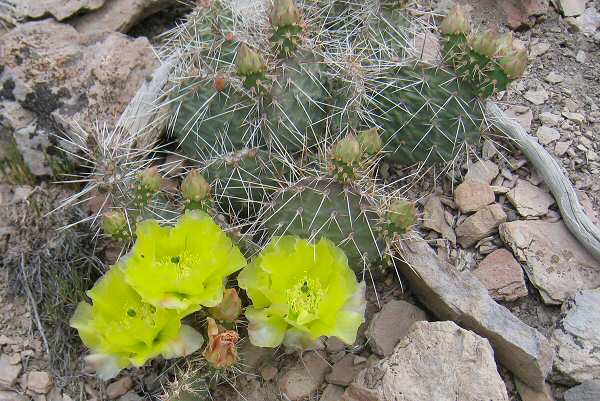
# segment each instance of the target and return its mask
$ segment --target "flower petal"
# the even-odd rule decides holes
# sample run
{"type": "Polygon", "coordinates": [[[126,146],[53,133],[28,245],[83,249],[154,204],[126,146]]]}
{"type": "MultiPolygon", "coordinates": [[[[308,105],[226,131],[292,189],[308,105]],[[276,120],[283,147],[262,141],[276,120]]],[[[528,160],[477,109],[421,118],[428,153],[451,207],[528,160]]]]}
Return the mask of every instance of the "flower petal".
{"type": "Polygon", "coordinates": [[[121,370],[129,366],[128,360],[124,356],[116,355],[112,355],[96,353],[97,354],[91,354],[85,357],[86,363],[95,370],[97,375],[103,380],[109,380],[117,376],[120,371],[121,370]]]}
{"type": "Polygon", "coordinates": [[[166,344],[162,352],[163,357],[167,359],[186,356],[191,354],[201,348],[204,342],[203,336],[193,328],[187,325],[182,325],[178,336],[166,344]]]}
{"type": "Polygon", "coordinates": [[[248,329],[248,333],[252,344],[259,347],[271,347],[271,348],[279,346],[283,341],[288,325],[280,316],[270,314],[269,309],[256,309],[249,307],[245,314],[249,322],[248,329]]]}

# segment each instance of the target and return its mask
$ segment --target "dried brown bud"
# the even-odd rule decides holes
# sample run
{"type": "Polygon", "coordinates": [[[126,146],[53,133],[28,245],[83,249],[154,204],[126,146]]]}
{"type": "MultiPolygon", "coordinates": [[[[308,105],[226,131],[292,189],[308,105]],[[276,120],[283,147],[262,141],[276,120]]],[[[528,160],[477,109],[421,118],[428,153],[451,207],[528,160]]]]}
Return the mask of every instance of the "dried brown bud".
{"type": "Polygon", "coordinates": [[[239,335],[236,331],[230,330],[226,330],[221,326],[217,324],[215,320],[209,317],[207,318],[208,326],[207,332],[208,336],[208,344],[204,350],[203,355],[212,368],[221,369],[225,369],[232,366],[239,360],[236,345],[239,340],[239,335]]]}
{"type": "Polygon", "coordinates": [[[224,290],[223,298],[220,304],[214,307],[208,308],[210,315],[216,319],[221,321],[228,322],[235,322],[241,313],[242,307],[241,299],[240,299],[236,290],[232,288],[229,288],[224,290]]]}

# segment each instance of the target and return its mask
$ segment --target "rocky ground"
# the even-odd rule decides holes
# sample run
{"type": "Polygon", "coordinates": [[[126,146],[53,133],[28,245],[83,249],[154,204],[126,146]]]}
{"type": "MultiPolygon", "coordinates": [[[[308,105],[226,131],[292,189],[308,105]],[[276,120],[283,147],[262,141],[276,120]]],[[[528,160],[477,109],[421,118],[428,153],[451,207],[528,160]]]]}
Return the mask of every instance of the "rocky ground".
{"type": "MultiPolygon", "coordinates": [[[[552,195],[515,145],[491,131],[451,179],[426,180],[414,190],[423,216],[420,230],[436,251],[413,261],[421,286],[410,271],[401,271],[401,285],[395,272],[377,278],[369,291],[368,319],[352,347],[330,338],[322,350],[296,355],[241,344],[242,365],[212,395],[218,400],[313,400],[330,401],[445,400],[600,401],[600,264],[574,239],[563,222],[552,195]],[[550,371],[544,386],[541,379],[550,371]]],[[[70,238],[54,229],[81,217],[65,214],[41,225],[40,218],[73,189],[48,183],[48,177],[66,168],[53,151],[62,130],[73,129],[73,120],[87,128],[95,121],[114,121],[158,63],[151,45],[160,45],[160,34],[173,25],[189,8],[171,0],[103,0],[19,2],[14,10],[0,0],[0,61],[0,252],[3,256],[0,274],[0,401],[43,400],[55,401],[116,399],[127,401],[158,398],[175,370],[186,369],[183,362],[175,366],[158,361],[148,368],[127,371],[110,383],[98,382],[81,364],[82,345],[65,324],[48,324],[54,315],[67,319],[73,305],[103,266],[105,243],[92,241],[83,230],[70,238]],[[76,286],[42,291],[41,281],[63,277],[66,271],[83,276],[76,286]],[[2,161],[21,156],[28,171],[8,171],[2,161]],[[72,243],[89,250],[76,255],[67,251],[72,243]],[[66,259],[50,269],[42,269],[58,256],[66,259]]],[[[481,25],[498,24],[509,30],[530,50],[530,65],[525,76],[497,99],[518,122],[562,163],[590,217],[598,224],[600,209],[600,71],[600,1],[573,0],[506,2],[467,0],[474,18],[481,25]]],[[[420,4],[442,13],[454,2],[443,0],[420,4]]]]}

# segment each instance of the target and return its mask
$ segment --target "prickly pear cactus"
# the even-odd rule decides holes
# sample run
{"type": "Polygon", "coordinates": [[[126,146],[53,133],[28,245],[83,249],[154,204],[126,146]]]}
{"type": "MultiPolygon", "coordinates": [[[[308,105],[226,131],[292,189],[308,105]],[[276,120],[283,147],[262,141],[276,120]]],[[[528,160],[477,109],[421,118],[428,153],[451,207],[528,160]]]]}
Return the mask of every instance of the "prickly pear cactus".
{"type": "Polygon", "coordinates": [[[254,17],[237,15],[232,1],[216,0],[199,7],[171,43],[181,54],[171,101],[175,108],[173,132],[186,156],[202,159],[217,143],[231,144],[233,148],[264,146],[292,156],[313,152],[324,142],[331,143],[347,134],[373,127],[381,128],[388,157],[403,164],[419,162],[452,162],[465,146],[479,139],[483,118],[480,100],[506,88],[507,83],[521,75],[526,63],[526,52],[513,46],[512,37],[489,31],[471,35],[470,21],[459,6],[441,24],[442,57],[436,65],[420,60],[414,44],[417,37],[424,34],[426,27],[404,10],[404,2],[364,2],[324,0],[306,1],[280,0],[272,2],[256,2],[254,17]]]}

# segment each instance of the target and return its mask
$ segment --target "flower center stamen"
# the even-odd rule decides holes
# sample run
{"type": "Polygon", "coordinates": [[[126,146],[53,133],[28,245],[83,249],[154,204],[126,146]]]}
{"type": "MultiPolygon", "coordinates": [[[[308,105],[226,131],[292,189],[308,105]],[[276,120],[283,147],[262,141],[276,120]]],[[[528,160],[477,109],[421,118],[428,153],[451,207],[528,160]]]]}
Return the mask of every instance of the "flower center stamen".
{"type": "Polygon", "coordinates": [[[297,283],[291,288],[287,290],[287,299],[290,310],[293,314],[298,314],[301,312],[306,312],[315,315],[325,292],[324,292],[319,281],[305,276],[304,278],[297,283]]]}

